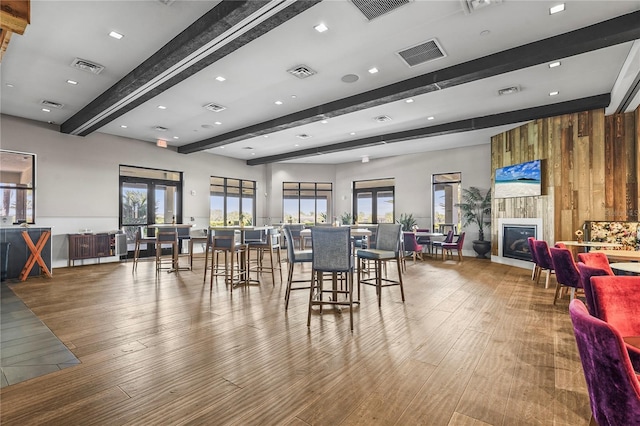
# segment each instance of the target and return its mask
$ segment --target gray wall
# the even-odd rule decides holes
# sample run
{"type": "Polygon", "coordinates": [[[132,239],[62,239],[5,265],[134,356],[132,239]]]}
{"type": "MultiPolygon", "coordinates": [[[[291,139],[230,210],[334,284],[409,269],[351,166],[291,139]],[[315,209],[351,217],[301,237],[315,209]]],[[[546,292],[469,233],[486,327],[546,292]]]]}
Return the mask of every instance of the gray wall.
{"type": "MultiPolygon", "coordinates": [[[[247,166],[245,162],[206,153],[183,155],[168,149],[158,148],[152,143],[96,133],[83,138],[59,133],[57,127],[0,114],[0,148],[37,154],[36,175],[36,225],[53,227],[53,267],[66,266],[68,257],[67,234],[84,229],[102,232],[118,229],[118,188],[119,166],[126,165],[180,171],[184,172],[183,218],[186,223],[192,216],[197,229],[207,227],[209,214],[209,179],[212,175],[255,180],[258,186],[257,207],[257,224],[281,222],[282,209],[282,181],[334,182],[334,217],[351,210],[351,181],[389,177],[396,178],[396,214],[412,213],[420,226],[431,226],[431,174],[456,171],[462,172],[464,186],[490,187],[490,143],[463,148],[373,160],[368,163],[353,163],[336,165],[276,164],[261,166],[247,166]]],[[[471,241],[477,237],[477,229],[470,229],[464,253],[472,256],[471,241]]]]}

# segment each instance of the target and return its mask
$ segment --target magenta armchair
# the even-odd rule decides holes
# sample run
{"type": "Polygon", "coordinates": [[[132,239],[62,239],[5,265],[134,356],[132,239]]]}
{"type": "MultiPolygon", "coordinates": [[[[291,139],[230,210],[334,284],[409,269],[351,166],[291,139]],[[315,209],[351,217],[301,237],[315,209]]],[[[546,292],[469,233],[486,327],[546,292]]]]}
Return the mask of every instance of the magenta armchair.
{"type": "Polygon", "coordinates": [[[578,299],[570,301],[569,310],[574,332],[587,386],[593,419],[601,426],[610,425],[640,426],[640,383],[635,373],[621,335],[615,327],[589,314],[583,302],[578,299]]]}
{"type": "Polygon", "coordinates": [[[533,242],[535,241],[535,237],[528,237],[527,241],[529,246],[530,253],[534,264],[532,270],[532,275],[531,279],[536,281],[538,277],[540,272],[540,268],[538,264],[534,246],[533,242]]]}
{"type": "Polygon", "coordinates": [[[565,248],[556,248],[554,247],[549,249],[556,276],[556,289],[553,304],[555,305],[558,298],[559,298],[562,287],[567,287],[571,289],[570,300],[575,299],[575,290],[582,287],[579,272],[574,261],[572,252],[565,248]]]}
{"type": "MultiPolygon", "coordinates": [[[[541,271],[544,270],[546,271],[546,275],[545,288],[549,288],[550,274],[554,273],[553,265],[548,245],[545,240],[534,240],[533,243],[538,265],[541,271]]],[[[537,284],[539,281],[540,273],[535,283],[537,284]]]]}
{"type": "Polygon", "coordinates": [[[445,252],[452,257],[453,255],[453,250],[457,250],[458,260],[462,262],[462,249],[464,241],[465,236],[465,232],[461,232],[455,242],[443,243],[441,247],[442,247],[442,259],[444,260],[445,256],[445,252]]]}
{"type": "Polygon", "coordinates": [[[598,252],[588,252],[586,253],[579,253],[578,256],[579,261],[590,267],[594,267],[606,270],[608,275],[615,275],[610,267],[609,261],[607,257],[604,253],[598,252]]]}

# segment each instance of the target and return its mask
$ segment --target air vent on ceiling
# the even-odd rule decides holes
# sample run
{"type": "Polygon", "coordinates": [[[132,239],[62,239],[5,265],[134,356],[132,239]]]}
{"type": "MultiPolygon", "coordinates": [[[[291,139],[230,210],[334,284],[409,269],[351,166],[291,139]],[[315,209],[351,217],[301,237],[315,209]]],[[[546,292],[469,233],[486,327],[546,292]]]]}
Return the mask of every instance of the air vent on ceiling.
{"type": "Polygon", "coordinates": [[[160,126],[155,126],[153,129],[156,131],[164,132],[168,130],[167,128],[160,126]]]}
{"type": "Polygon", "coordinates": [[[75,58],[71,64],[72,67],[94,74],[99,74],[104,68],[104,66],[79,58],[75,58]]]}
{"type": "Polygon", "coordinates": [[[241,148],[244,150],[252,150],[255,148],[248,146],[241,148]]]}
{"type": "Polygon", "coordinates": [[[397,52],[404,61],[411,67],[441,58],[446,56],[446,54],[441,47],[436,39],[432,39],[401,51],[397,52]]]}
{"type": "Polygon", "coordinates": [[[402,6],[411,2],[413,0],[351,0],[354,5],[363,13],[368,20],[372,20],[376,18],[392,11],[402,6]]]}
{"type": "Polygon", "coordinates": [[[502,3],[502,0],[460,0],[463,10],[465,14],[470,14],[474,11],[489,5],[502,3]]]}
{"type": "Polygon", "coordinates": [[[520,91],[520,87],[518,86],[511,86],[513,87],[509,87],[498,90],[498,94],[501,95],[505,95],[512,94],[516,93],[520,91]]]}
{"type": "Polygon", "coordinates": [[[311,138],[311,135],[305,134],[299,134],[295,136],[301,139],[306,139],[311,138]]]}
{"type": "Polygon", "coordinates": [[[157,0],[161,3],[167,6],[169,6],[176,0],[157,0]]]}
{"type": "Polygon", "coordinates": [[[209,111],[218,112],[222,111],[226,109],[227,108],[223,106],[218,104],[212,103],[210,103],[203,106],[203,107],[209,111]]]}
{"type": "Polygon", "coordinates": [[[47,100],[43,100],[42,99],[41,104],[47,107],[55,108],[59,109],[63,108],[64,105],[63,104],[47,100]]]}
{"type": "Polygon", "coordinates": [[[286,71],[298,78],[303,79],[311,76],[316,74],[317,72],[305,65],[298,65],[286,71]]]}
{"type": "Polygon", "coordinates": [[[382,115],[380,116],[374,117],[374,119],[376,122],[380,122],[380,123],[384,122],[388,122],[392,120],[391,117],[390,117],[386,115],[382,115]]]}

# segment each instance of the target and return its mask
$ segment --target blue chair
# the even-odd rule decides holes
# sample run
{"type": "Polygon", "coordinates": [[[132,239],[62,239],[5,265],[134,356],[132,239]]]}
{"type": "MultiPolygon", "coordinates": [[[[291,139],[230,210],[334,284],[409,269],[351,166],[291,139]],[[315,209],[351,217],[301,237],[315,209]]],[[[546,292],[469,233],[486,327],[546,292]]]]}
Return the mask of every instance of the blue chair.
{"type": "Polygon", "coordinates": [[[288,226],[283,226],[282,230],[285,238],[287,252],[288,272],[287,284],[285,296],[285,309],[287,311],[291,292],[293,290],[310,289],[311,285],[310,280],[293,280],[293,277],[295,264],[310,263],[312,262],[312,250],[307,250],[301,251],[294,248],[294,241],[291,232],[288,226]],[[298,286],[293,288],[293,283],[307,283],[308,285],[302,287],[298,286]]]}

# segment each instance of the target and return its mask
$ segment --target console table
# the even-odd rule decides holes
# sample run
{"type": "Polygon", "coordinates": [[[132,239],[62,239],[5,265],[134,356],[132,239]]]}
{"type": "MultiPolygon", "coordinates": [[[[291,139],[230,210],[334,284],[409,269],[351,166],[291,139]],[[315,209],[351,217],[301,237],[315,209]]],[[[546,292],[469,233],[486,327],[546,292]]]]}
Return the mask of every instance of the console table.
{"type": "Polygon", "coordinates": [[[126,254],[126,238],[125,234],[113,233],[70,234],[68,234],[69,244],[69,266],[75,266],[75,260],[91,259],[98,258],[98,263],[101,257],[121,256],[126,254]]]}

